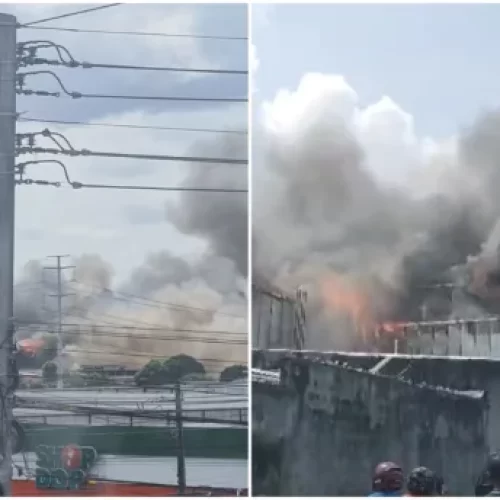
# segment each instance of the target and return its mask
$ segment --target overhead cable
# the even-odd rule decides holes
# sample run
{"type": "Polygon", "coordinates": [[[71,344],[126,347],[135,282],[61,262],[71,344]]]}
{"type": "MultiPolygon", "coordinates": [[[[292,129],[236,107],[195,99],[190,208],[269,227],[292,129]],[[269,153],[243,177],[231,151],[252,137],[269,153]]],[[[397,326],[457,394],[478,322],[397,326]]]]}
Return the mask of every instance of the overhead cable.
{"type": "Polygon", "coordinates": [[[187,132],[212,133],[247,135],[247,130],[216,129],[192,128],[171,127],[161,126],[135,125],[131,124],[101,123],[94,123],[75,121],[54,120],[26,117],[20,117],[17,121],[24,122],[48,123],[64,125],[75,125],[84,126],[118,128],[134,129],[157,130],[187,132]]]}
{"type": "Polygon", "coordinates": [[[47,22],[75,16],[78,15],[84,14],[122,5],[121,3],[114,3],[110,4],[101,5],[96,7],[84,9],[46,18],[25,23],[18,23],[17,28],[30,28],[36,25],[47,22]]]}
{"type": "Polygon", "coordinates": [[[210,74],[243,75],[248,75],[248,70],[209,69],[174,67],[145,66],[118,64],[81,62],[72,59],[71,61],[57,60],[50,60],[45,58],[27,57],[24,61],[24,66],[35,65],[39,65],[62,66],[70,68],[95,69],[113,69],[151,71],[176,72],[187,73],[210,74]]]}
{"type": "Polygon", "coordinates": [[[60,154],[68,156],[98,157],[117,158],[129,158],[147,160],[172,161],[182,162],[220,164],[235,165],[247,165],[249,160],[241,159],[198,157],[163,155],[141,154],[130,153],[108,152],[103,152],[87,150],[65,150],[52,148],[30,147],[21,147],[17,149],[17,154],[37,154],[41,153],[52,154],[60,154]]]}
{"type": "Polygon", "coordinates": [[[170,33],[135,31],[118,31],[99,29],[69,28],[67,27],[48,27],[42,26],[22,25],[19,27],[31,29],[56,31],[76,33],[100,34],[130,36],[145,36],[171,38],[185,38],[211,40],[243,41],[247,41],[248,37],[222,35],[212,35],[190,34],[170,33]]]}
{"type": "Polygon", "coordinates": [[[51,75],[58,83],[64,94],[74,99],[86,98],[109,99],[136,100],[173,101],[174,102],[210,102],[233,103],[244,103],[248,102],[248,98],[225,98],[203,97],[158,96],[117,95],[113,94],[98,94],[84,93],[73,91],[69,91],[64,85],[60,78],[53,71],[30,71],[32,72],[17,73],[16,77],[17,81],[16,93],[20,95],[32,96],[61,97],[60,92],[41,91],[28,89],[24,89],[25,78],[28,76],[43,75],[41,74],[51,75]]]}
{"type": "MultiPolygon", "coordinates": [[[[123,301],[139,305],[166,309],[183,310],[193,310],[218,315],[237,318],[245,318],[241,315],[221,312],[210,309],[184,305],[155,300],[141,296],[123,292],[118,292],[111,289],[105,289],[112,293],[112,298],[115,300],[123,301]],[[117,297],[117,295],[121,295],[123,297],[117,297]]],[[[72,283],[75,283],[91,289],[93,288],[77,280],[72,280],[72,283]]]]}

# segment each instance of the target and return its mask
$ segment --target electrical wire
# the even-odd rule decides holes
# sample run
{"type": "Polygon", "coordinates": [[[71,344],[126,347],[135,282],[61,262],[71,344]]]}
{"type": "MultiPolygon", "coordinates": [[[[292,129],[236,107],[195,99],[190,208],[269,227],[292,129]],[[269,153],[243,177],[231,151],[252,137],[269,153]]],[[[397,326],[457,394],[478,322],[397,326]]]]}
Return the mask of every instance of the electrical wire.
{"type": "Polygon", "coordinates": [[[157,130],[171,131],[188,132],[213,133],[247,135],[247,131],[243,130],[215,129],[185,128],[175,127],[153,126],[141,125],[125,124],[103,123],[93,123],[74,121],[52,120],[45,119],[20,117],[17,121],[25,122],[48,123],[66,125],[75,125],[101,127],[134,129],[157,130]]]}
{"type": "Polygon", "coordinates": [[[249,98],[219,98],[197,97],[150,96],[123,95],[105,94],[95,94],[83,93],[79,96],[82,98],[109,99],[136,100],[174,101],[179,102],[209,102],[232,103],[247,103],[249,98]]]}
{"type": "Polygon", "coordinates": [[[33,95],[37,96],[60,97],[60,92],[54,92],[29,90],[24,88],[25,82],[27,76],[45,75],[49,75],[54,78],[65,95],[74,99],[87,98],[121,99],[128,100],[145,100],[164,101],[187,102],[211,102],[234,103],[247,103],[249,98],[221,98],[199,97],[160,96],[115,95],[113,94],[92,94],[73,91],[69,91],[57,74],[52,71],[46,70],[40,70],[38,71],[32,71],[16,74],[16,79],[17,85],[16,90],[16,94],[29,96],[33,95]]]}
{"type": "MultiPolygon", "coordinates": [[[[121,292],[108,288],[102,291],[111,292],[114,300],[123,301],[140,305],[148,305],[151,307],[155,307],[167,309],[182,310],[190,310],[210,313],[218,315],[243,319],[246,316],[221,312],[203,308],[178,304],[150,299],[145,297],[128,293],[121,292]],[[117,297],[117,295],[120,295],[124,298],[117,297]],[[149,304],[144,304],[144,302],[151,303],[149,304]]],[[[77,280],[72,280],[72,282],[85,287],[91,290],[96,294],[94,287],[89,286],[77,280]]]]}
{"type": "Polygon", "coordinates": [[[248,70],[209,69],[174,67],[143,66],[135,65],[100,63],[80,62],[73,59],[73,60],[69,62],[62,60],[59,61],[42,58],[32,58],[32,61],[30,65],[29,59],[25,66],[42,64],[54,66],[62,66],[72,68],[95,69],[112,69],[125,70],[148,71],[155,71],[202,74],[236,75],[248,75],[248,70]]]}
{"type": "Polygon", "coordinates": [[[99,94],[81,93],[79,98],[111,99],[134,100],[145,100],[164,101],[187,102],[209,102],[232,103],[247,103],[249,98],[219,98],[197,97],[157,96],[146,96],[126,95],[104,94],[99,94]]]}
{"type": "Polygon", "coordinates": [[[142,340],[163,341],[174,341],[179,342],[213,344],[236,345],[247,345],[248,343],[246,339],[223,339],[196,337],[191,337],[179,335],[177,336],[156,336],[140,334],[129,334],[107,330],[103,330],[98,332],[91,331],[71,330],[65,329],[61,332],[65,335],[78,335],[80,339],[86,336],[94,337],[119,338],[130,340],[142,340]]]}
{"type": "Polygon", "coordinates": [[[138,154],[111,152],[105,152],[86,150],[77,150],[73,149],[69,150],[35,147],[21,147],[17,149],[17,154],[37,154],[41,153],[52,154],[61,154],[69,156],[97,157],[114,158],[126,158],[146,160],[173,161],[181,162],[200,163],[222,164],[227,165],[247,165],[249,160],[243,159],[219,158],[164,155],[138,154]]]}
{"type": "Polygon", "coordinates": [[[145,36],[169,38],[184,38],[208,40],[247,41],[248,37],[235,36],[217,35],[180,34],[155,32],[131,31],[118,31],[99,29],[73,28],[61,27],[47,27],[26,25],[22,25],[19,27],[31,29],[56,31],[76,33],[99,34],[131,36],[145,36]]]}
{"type": "Polygon", "coordinates": [[[216,188],[206,188],[184,187],[149,186],[131,185],[121,185],[99,184],[92,184],[76,182],[72,182],[72,187],[79,189],[83,188],[90,189],[102,189],[125,190],[138,190],[142,191],[147,190],[169,192],[196,192],[225,193],[248,193],[247,189],[216,188]]]}
{"type": "MultiPolygon", "coordinates": [[[[162,326],[145,328],[116,324],[115,326],[124,330],[134,330],[139,329],[145,331],[169,332],[180,333],[200,333],[218,335],[246,335],[246,332],[239,331],[217,330],[184,329],[178,329],[167,327],[160,327],[162,326]]],[[[54,325],[43,323],[31,323],[26,325],[26,329],[30,330],[30,327],[53,327],[54,325]]],[[[64,328],[73,328],[82,325],[75,323],[63,323],[60,324],[64,328]]],[[[98,328],[101,326],[97,324],[93,324],[84,326],[87,328],[98,328]]],[[[109,328],[110,325],[105,324],[104,327],[109,328]]],[[[21,321],[18,325],[24,325],[21,321]]],[[[146,325],[151,323],[145,323],[146,325]]]]}
{"type": "Polygon", "coordinates": [[[121,3],[114,3],[110,4],[107,4],[91,8],[83,9],[76,11],[71,12],[64,14],[38,20],[27,22],[29,23],[18,24],[16,28],[31,28],[39,24],[55,20],[57,20],[97,11],[105,9],[122,5],[121,3]]]}
{"type": "MultiPolygon", "coordinates": [[[[79,346],[73,354],[87,353],[92,354],[100,354],[104,356],[112,355],[113,356],[149,358],[150,359],[167,359],[169,354],[163,354],[144,352],[118,351],[116,349],[116,345],[104,344],[103,342],[100,347],[108,347],[114,349],[114,352],[95,351],[84,349],[79,346]]],[[[215,364],[235,364],[233,365],[241,364],[241,360],[208,358],[196,358],[196,360],[202,363],[215,364]]],[[[39,348],[39,352],[46,352],[55,351],[51,346],[39,348]]]]}

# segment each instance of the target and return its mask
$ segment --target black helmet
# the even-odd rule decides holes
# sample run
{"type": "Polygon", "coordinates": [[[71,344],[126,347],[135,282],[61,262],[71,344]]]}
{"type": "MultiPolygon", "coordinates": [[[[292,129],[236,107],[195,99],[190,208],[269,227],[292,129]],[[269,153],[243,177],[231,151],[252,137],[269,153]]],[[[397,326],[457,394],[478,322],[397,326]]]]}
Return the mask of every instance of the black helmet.
{"type": "Polygon", "coordinates": [[[407,487],[409,493],[415,496],[435,496],[439,494],[437,490],[437,478],[434,472],[427,468],[422,466],[420,466],[412,470],[408,478],[407,487]]]}
{"type": "Polygon", "coordinates": [[[493,489],[493,485],[491,481],[487,469],[481,473],[475,485],[475,497],[487,496],[493,489]]]}
{"type": "Polygon", "coordinates": [[[401,490],[404,484],[404,478],[402,468],[398,465],[392,462],[382,462],[376,466],[373,477],[372,485],[373,491],[386,492],[395,492],[401,490]]]}
{"type": "Polygon", "coordinates": [[[495,452],[489,455],[487,463],[486,468],[488,475],[492,481],[496,482],[500,481],[500,452],[495,452]]]}
{"type": "Polygon", "coordinates": [[[436,495],[441,496],[443,496],[447,494],[447,487],[444,481],[444,478],[440,475],[436,475],[435,483],[435,487],[436,495]]]}

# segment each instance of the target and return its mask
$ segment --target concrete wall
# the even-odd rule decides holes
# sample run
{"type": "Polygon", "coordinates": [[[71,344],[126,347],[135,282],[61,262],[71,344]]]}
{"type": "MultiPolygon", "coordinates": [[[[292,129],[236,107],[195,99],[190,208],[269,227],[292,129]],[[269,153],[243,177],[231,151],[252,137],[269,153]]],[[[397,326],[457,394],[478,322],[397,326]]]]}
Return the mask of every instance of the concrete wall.
{"type": "Polygon", "coordinates": [[[406,471],[422,463],[442,473],[450,486],[453,494],[461,495],[472,494],[474,483],[486,457],[487,404],[482,397],[454,393],[450,391],[418,386],[386,376],[372,374],[322,361],[290,359],[282,361],[282,382],[280,386],[258,383],[254,383],[252,404],[253,426],[254,494],[303,495],[366,495],[369,490],[373,468],[380,461],[393,460],[402,464],[406,471]]]}
{"type": "MultiPolygon", "coordinates": [[[[385,365],[380,373],[385,375],[401,377],[417,384],[424,383],[432,386],[445,387],[460,391],[484,391],[487,397],[489,412],[487,435],[487,443],[490,451],[500,450],[500,427],[496,423],[496,419],[500,412],[500,359],[457,356],[435,356],[398,354],[390,356],[391,362],[385,365]]],[[[274,369],[280,366],[280,361],[285,357],[299,357],[340,363],[356,368],[367,370],[372,368],[383,359],[387,358],[386,354],[370,353],[361,353],[306,351],[296,352],[283,350],[257,351],[253,352],[253,366],[264,369],[274,369]]]]}

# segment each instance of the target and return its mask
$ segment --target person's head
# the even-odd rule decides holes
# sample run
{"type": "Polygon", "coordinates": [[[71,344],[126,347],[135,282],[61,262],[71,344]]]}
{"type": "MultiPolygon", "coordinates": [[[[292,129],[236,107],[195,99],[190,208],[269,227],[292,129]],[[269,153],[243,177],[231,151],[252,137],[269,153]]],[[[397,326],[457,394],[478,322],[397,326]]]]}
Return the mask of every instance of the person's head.
{"type": "Polygon", "coordinates": [[[436,486],[436,495],[443,496],[447,494],[447,488],[443,477],[439,475],[436,475],[436,482],[435,480],[436,486]]]}
{"type": "Polygon", "coordinates": [[[382,462],[376,466],[373,476],[372,485],[373,491],[380,492],[397,492],[402,490],[404,483],[404,475],[400,466],[392,462],[382,462]]]}
{"type": "Polygon", "coordinates": [[[438,491],[438,479],[435,473],[426,467],[421,466],[412,470],[408,478],[407,487],[408,492],[413,496],[436,496],[440,494],[438,491]]]}
{"type": "Polygon", "coordinates": [[[496,487],[500,487],[500,453],[498,452],[490,454],[487,463],[486,470],[489,478],[492,484],[496,487]]]}

